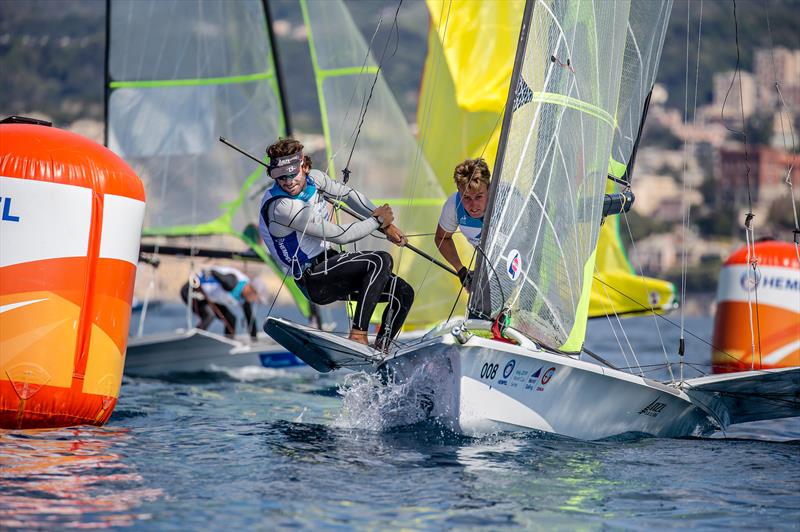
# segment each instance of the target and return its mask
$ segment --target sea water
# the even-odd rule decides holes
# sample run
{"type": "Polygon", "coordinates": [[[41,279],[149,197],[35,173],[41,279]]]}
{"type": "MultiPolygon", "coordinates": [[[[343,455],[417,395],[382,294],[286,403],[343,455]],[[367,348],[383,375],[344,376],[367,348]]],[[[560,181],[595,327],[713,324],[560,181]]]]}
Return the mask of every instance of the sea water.
{"type": "MultiPolygon", "coordinates": [[[[252,367],[159,379],[124,379],[119,402],[107,426],[52,430],[0,432],[0,528],[89,528],[126,527],[150,530],[271,530],[277,528],[394,529],[507,528],[536,529],[767,528],[796,530],[800,529],[800,424],[796,420],[758,423],[703,439],[664,439],[627,436],[600,442],[584,442],[538,434],[498,434],[479,439],[462,437],[419,415],[418,401],[407,398],[432,383],[422,375],[419,390],[388,388],[369,375],[303,378],[290,372],[252,367]]],[[[678,377],[677,330],[663,323],[656,331],[652,317],[626,320],[624,334],[614,322],[591,322],[588,347],[613,363],[661,380],[671,378],[661,363],[668,357],[678,377]],[[627,343],[637,347],[635,361],[627,343]]],[[[687,335],[686,378],[708,370],[709,347],[687,335]]],[[[686,328],[708,339],[711,319],[688,319],[686,328]]]]}

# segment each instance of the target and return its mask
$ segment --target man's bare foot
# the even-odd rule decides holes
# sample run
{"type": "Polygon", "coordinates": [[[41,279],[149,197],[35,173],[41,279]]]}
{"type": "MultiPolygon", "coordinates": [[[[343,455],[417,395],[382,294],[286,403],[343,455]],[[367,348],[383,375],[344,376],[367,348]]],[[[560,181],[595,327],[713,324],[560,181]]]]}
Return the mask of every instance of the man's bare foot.
{"type": "Polygon", "coordinates": [[[368,341],[367,332],[352,328],[349,337],[350,340],[366,345],[368,345],[368,341]]]}

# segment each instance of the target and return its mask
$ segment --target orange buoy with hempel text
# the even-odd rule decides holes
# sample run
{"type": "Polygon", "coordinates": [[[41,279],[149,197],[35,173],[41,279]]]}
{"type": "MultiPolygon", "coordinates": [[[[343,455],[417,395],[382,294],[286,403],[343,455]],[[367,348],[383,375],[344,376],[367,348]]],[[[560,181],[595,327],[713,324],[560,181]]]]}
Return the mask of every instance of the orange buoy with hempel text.
{"type": "Polygon", "coordinates": [[[795,245],[788,242],[765,240],[754,244],[754,254],[757,261],[757,269],[752,269],[746,246],[734,252],[723,266],[719,275],[712,355],[713,369],[715,373],[800,366],[800,266],[795,245]]]}

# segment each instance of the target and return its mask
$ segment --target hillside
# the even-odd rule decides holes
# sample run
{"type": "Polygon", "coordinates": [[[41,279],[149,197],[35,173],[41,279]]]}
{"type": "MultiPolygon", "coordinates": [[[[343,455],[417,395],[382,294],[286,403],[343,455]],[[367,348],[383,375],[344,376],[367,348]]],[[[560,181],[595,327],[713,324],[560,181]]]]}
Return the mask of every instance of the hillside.
{"type": "MultiPolygon", "coordinates": [[[[101,0],[0,0],[0,94],[0,115],[37,111],[50,116],[61,126],[80,118],[102,119],[105,39],[105,2],[101,0]]],[[[289,33],[277,37],[290,95],[290,107],[296,127],[309,132],[320,129],[314,84],[309,82],[311,73],[306,44],[298,29],[302,21],[298,4],[293,0],[278,0],[271,3],[275,19],[288,23],[289,33]]],[[[741,69],[750,70],[755,49],[771,45],[800,48],[800,0],[787,0],[782,2],[739,1],[735,4],[739,30],[741,69]]],[[[427,22],[425,4],[420,0],[405,0],[399,19],[399,42],[397,50],[385,66],[385,74],[409,120],[415,120],[416,99],[426,47],[427,22]]],[[[737,51],[734,35],[733,2],[707,1],[702,3],[703,11],[699,90],[699,105],[710,100],[713,73],[735,68],[737,51]]],[[[669,91],[668,105],[683,110],[686,67],[687,4],[690,10],[690,72],[694,70],[700,3],[677,0],[674,5],[658,79],[669,91]]],[[[347,0],[354,19],[368,39],[374,33],[379,17],[384,16],[382,30],[375,39],[374,50],[381,50],[391,24],[396,2],[347,0]]]]}

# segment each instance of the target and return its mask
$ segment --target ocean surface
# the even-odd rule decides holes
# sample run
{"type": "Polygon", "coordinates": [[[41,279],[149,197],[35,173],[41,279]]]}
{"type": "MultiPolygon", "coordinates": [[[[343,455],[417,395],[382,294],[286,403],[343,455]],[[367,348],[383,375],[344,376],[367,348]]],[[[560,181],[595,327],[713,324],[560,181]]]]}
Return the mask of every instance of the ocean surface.
{"type": "MultiPolygon", "coordinates": [[[[249,367],[156,379],[124,378],[118,405],[106,427],[0,432],[0,528],[95,528],[120,527],[149,530],[272,530],[278,528],[373,529],[651,529],[655,528],[800,530],[800,424],[797,419],[754,424],[702,439],[669,439],[623,437],[608,441],[588,442],[526,434],[498,434],[477,440],[454,434],[433,422],[401,427],[386,426],[375,407],[389,391],[376,386],[369,397],[349,379],[340,376],[307,378],[289,372],[249,367]]],[[[663,362],[667,354],[678,377],[677,352],[679,329],[651,317],[626,320],[622,332],[615,320],[590,322],[588,347],[616,365],[631,366],[653,378],[670,379],[663,362]]],[[[709,347],[687,334],[686,378],[708,371],[709,347]]],[[[708,318],[686,318],[687,330],[709,339],[712,323],[708,318]]],[[[175,314],[161,308],[160,327],[173,326],[175,314]]]]}

